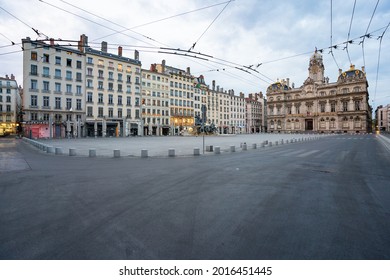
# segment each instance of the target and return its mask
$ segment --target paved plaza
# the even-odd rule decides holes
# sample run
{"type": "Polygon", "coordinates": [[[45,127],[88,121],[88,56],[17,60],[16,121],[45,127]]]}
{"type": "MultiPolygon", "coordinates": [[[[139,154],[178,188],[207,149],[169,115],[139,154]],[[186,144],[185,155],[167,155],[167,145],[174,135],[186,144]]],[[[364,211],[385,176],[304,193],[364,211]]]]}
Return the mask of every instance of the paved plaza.
{"type": "Polygon", "coordinates": [[[168,150],[174,148],[176,156],[191,156],[194,152],[194,148],[199,148],[202,155],[203,145],[205,149],[205,154],[210,154],[210,152],[206,152],[206,146],[220,147],[221,153],[230,152],[230,147],[235,146],[236,151],[242,150],[242,144],[246,143],[248,149],[252,149],[254,143],[260,148],[264,141],[272,142],[274,144],[281,144],[282,139],[284,143],[294,141],[305,141],[322,137],[331,136],[322,134],[242,134],[238,135],[198,136],[162,136],[158,137],[154,136],[140,137],[116,138],[92,138],[70,139],[38,139],[37,141],[47,146],[58,147],[62,148],[63,154],[68,154],[69,149],[75,149],[77,156],[89,156],[89,149],[96,149],[96,156],[113,157],[113,149],[119,149],[121,157],[140,157],[142,148],[148,150],[148,156],[153,157],[161,157],[168,156],[168,150]]]}

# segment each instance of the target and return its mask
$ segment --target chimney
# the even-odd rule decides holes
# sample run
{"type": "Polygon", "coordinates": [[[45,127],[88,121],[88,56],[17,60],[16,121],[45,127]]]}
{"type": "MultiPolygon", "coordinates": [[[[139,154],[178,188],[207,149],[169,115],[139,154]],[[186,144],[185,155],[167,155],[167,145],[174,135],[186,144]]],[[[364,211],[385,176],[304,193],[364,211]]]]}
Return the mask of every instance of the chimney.
{"type": "Polygon", "coordinates": [[[288,87],[290,87],[290,79],[288,78],[286,78],[286,82],[288,87]]]}
{"type": "Polygon", "coordinates": [[[15,80],[15,77],[12,73],[11,76],[11,80],[15,80]]]}
{"type": "Polygon", "coordinates": [[[134,52],[134,59],[138,61],[139,61],[139,52],[140,51],[136,50],[134,52]]]}
{"type": "Polygon", "coordinates": [[[342,69],[339,69],[339,75],[343,74],[342,73],[342,69]]]}
{"type": "Polygon", "coordinates": [[[80,39],[78,43],[78,47],[79,51],[84,52],[85,48],[88,44],[88,38],[85,34],[81,34],[83,35],[80,35],[80,39]]]}
{"type": "Polygon", "coordinates": [[[101,50],[102,52],[106,52],[106,54],[108,49],[107,42],[106,41],[102,41],[101,46],[101,50]]]}
{"type": "Polygon", "coordinates": [[[245,97],[244,93],[240,92],[240,98],[244,98],[245,97]]]}
{"type": "Polygon", "coordinates": [[[252,100],[253,100],[253,96],[251,92],[248,96],[249,99],[252,100]]]}
{"type": "Polygon", "coordinates": [[[156,72],[156,64],[151,64],[150,67],[150,71],[155,72],[156,72]]]}
{"type": "Polygon", "coordinates": [[[165,72],[166,61],[164,60],[162,60],[162,71],[161,69],[162,73],[166,73],[165,72]]]}
{"type": "Polygon", "coordinates": [[[191,74],[190,71],[190,67],[187,67],[187,74],[191,74]]]}
{"type": "Polygon", "coordinates": [[[7,74],[5,78],[8,80],[9,78],[9,76],[7,74]]]}
{"type": "Polygon", "coordinates": [[[122,50],[123,50],[121,46],[118,46],[118,56],[121,57],[122,55],[122,50]]]}
{"type": "Polygon", "coordinates": [[[363,73],[365,73],[365,66],[361,66],[363,67],[361,68],[363,73]]]}
{"type": "Polygon", "coordinates": [[[54,46],[54,38],[50,38],[50,46],[54,46]]]}
{"type": "Polygon", "coordinates": [[[215,88],[215,80],[213,80],[212,83],[212,89],[214,92],[215,88]]]}
{"type": "Polygon", "coordinates": [[[216,90],[218,93],[220,90],[220,89],[219,85],[217,85],[216,90]]]}

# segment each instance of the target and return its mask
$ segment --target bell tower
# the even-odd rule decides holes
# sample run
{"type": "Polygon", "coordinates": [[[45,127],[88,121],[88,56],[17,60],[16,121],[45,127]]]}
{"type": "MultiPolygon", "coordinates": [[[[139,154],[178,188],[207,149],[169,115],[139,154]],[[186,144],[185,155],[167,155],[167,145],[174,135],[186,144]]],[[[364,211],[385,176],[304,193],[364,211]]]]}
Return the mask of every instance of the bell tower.
{"type": "Polygon", "coordinates": [[[309,69],[309,78],[315,82],[318,83],[323,83],[324,81],[324,68],[322,55],[316,49],[313,55],[311,56],[308,71],[309,69]]]}

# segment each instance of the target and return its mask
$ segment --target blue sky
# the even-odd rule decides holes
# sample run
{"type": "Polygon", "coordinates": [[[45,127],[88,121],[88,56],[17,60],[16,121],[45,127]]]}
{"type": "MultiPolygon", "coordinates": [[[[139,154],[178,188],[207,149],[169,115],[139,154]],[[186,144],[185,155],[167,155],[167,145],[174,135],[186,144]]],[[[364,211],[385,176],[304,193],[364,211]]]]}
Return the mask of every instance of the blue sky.
{"type": "Polygon", "coordinates": [[[151,63],[160,63],[164,58],[169,65],[185,69],[191,66],[191,72],[195,75],[203,74],[207,83],[211,84],[212,80],[225,89],[233,89],[237,93],[242,92],[247,94],[261,91],[265,93],[267,86],[278,79],[289,78],[297,87],[301,86],[308,75],[309,58],[316,47],[323,50],[325,73],[333,83],[338,79],[338,67],[348,71],[350,63],[347,53],[358,69],[365,65],[369,84],[370,104],[375,108],[379,105],[390,104],[390,91],[387,86],[390,82],[390,30],[387,30],[382,39],[379,66],[378,61],[380,41],[377,37],[381,36],[390,21],[390,1],[380,0],[373,16],[377,0],[357,0],[351,27],[350,26],[355,0],[298,1],[276,0],[236,0],[229,3],[225,0],[190,0],[176,1],[172,0],[158,1],[132,0],[91,1],[83,0],[48,0],[43,2],[36,0],[0,0],[0,6],[15,17],[0,9],[0,54],[1,76],[12,73],[16,76],[19,83],[23,85],[22,68],[22,53],[19,45],[10,46],[12,41],[18,44],[26,37],[43,39],[43,36],[38,37],[31,27],[50,37],[72,40],[77,40],[81,34],[87,34],[91,47],[98,48],[102,40],[107,41],[111,50],[115,53],[118,45],[123,46],[125,56],[133,57],[134,48],[139,50],[143,68],[149,68],[151,63]],[[195,48],[191,51],[214,56],[207,61],[174,55],[158,53],[160,47],[179,48],[186,51],[196,42],[195,48]],[[348,54],[344,44],[332,49],[334,60],[330,52],[329,46],[347,42],[349,29],[352,43],[348,45],[348,54]],[[251,65],[260,73],[249,71],[251,74],[235,69],[251,65]],[[133,31],[107,36],[123,29],[133,27],[133,31]],[[365,39],[362,47],[362,37],[367,31],[373,36],[365,39]],[[151,22],[183,13],[187,14],[156,22],[151,22]],[[185,13],[209,6],[213,6],[196,12],[185,13]],[[100,16],[96,17],[87,12],[100,16]]]}

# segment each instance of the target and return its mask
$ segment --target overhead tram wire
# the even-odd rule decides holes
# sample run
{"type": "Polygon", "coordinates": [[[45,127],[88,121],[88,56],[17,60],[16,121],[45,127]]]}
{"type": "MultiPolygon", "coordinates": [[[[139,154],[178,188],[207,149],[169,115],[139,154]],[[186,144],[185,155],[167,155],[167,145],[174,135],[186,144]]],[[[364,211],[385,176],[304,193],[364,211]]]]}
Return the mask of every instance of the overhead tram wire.
{"type": "MultiPolygon", "coordinates": [[[[47,2],[43,0],[37,0],[47,5],[62,11],[90,22],[100,26],[109,30],[114,31],[118,33],[120,33],[121,32],[117,30],[100,23],[92,20],[85,17],[72,12],[65,9],[57,6],[53,4],[47,2]]],[[[142,40],[133,36],[127,34],[121,33],[123,35],[138,41],[140,41],[147,44],[151,44],[150,43],[142,40]]]]}
{"type": "Polygon", "coordinates": [[[389,23],[386,27],[382,34],[378,39],[380,40],[379,45],[378,55],[378,59],[376,73],[376,78],[374,94],[373,103],[373,107],[374,107],[376,99],[377,87],[379,72],[380,62],[381,50],[382,40],[384,36],[390,25],[390,21],[389,23]]]}
{"type": "Polygon", "coordinates": [[[379,0],[377,0],[377,3],[376,4],[373,12],[368,25],[366,30],[365,35],[363,38],[363,39],[360,43],[362,46],[363,62],[364,67],[366,66],[365,59],[364,42],[366,38],[370,38],[368,32],[370,26],[375,13],[378,5],[379,4],[379,0]]]}
{"type": "Polygon", "coordinates": [[[186,12],[181,13],[171,16],[163,18],[146,23],[135,26],[113,33],[94,39],[93,41],[100,40],[105,38],[108,37],[131,30],[141,27],[157,23],[163,21],[171,19],[177,17],[192,13],[207,9],[217,6],[225,4],[231,1],[226,1],[224,2],[223,2],[211,5],[193,10],[186,12]]]}
{"type": "Polygon", "coordinates": [[[355,9],[356,5],[356,0],[354,2],[352,13],[352,14],[350,22],[349,29],[347,37],[347,42],[345,48],[350,64],[352,64],[352,63],[349,53],[348,48],[348,44],[353,42],[351,41],[350,43],[349,37],[350,39],[350,34],[353,20],[354,16],[355,9]]]}
{"type": "Polygon", "coordinates": [[[36,33],[38,37],[39,37],[43,36],[47,38],[49,37],[38,30],[28,24],[8,11],[2,7],[0,5],[0,9],[2,10],[20,22],[26,26],[30,29],[31,29],[36,33]]]}
{"type": "MultiPolygon", "coordinates": [[[[62,2],[72,7],[80,10],[86,13],[103,20],[119,27],[127,29],[127,28],[111,20],[107,19],[103,17],[88,11],[82,8],[72,4],[66,1],[62,0],[59,0],[62,2]]],[[[150,37],[143,34],[130,29],[127,31],[130,31],[149,40],[154,41],[161,44],[161,42],[159,42],[150,37]]],[[[122,34],[124,34],[121,32],[117,32],[122,34]]]]}
{"type": "Polygon", "coordinates": [[[217,19],[227,7],[232,1],[234,1],[235,0],[231,0],[227,2],[227,3],[214,19],[208,26],[195,42],[193,44],[190,48],[189,51],[190,51],[195,48],[195,47],[198,42],[204,35],[217,19]]]}
{"type": "Polygon", "coordinates": [[[330,32],[331,30],[330,39],[330,46],[331,44],[330,52],[337,67],[337,69],[341,69],[340,68],[334,56],[333,49],[333,48],[337,49],[337,45],[333,46],[333,14],[333,1],[331,0],[331,10],[330,17],[331,15],[330,26],[330,32]]]}

